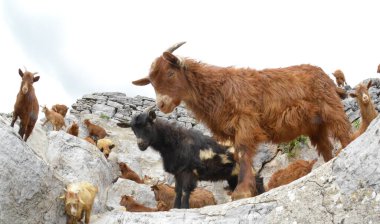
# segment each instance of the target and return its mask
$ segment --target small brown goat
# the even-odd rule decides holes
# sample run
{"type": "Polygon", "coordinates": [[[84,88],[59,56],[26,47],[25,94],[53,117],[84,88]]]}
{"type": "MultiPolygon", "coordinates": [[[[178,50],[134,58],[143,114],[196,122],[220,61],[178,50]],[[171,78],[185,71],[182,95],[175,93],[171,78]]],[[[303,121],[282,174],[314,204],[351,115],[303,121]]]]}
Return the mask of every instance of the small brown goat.
{"type": "MultiPolygon", "coordinates": [[[[209,205],[215,205],[216,201],[213,194],[209,191],[203,188],[195,188],[195,190],[191,193],[190,198],[190,208],[200,208],[209,205]]],[[[175,189],[169,185],[161,183],[160,183],[153,185],[151,188],[155,195],[156,202],[157,201],[162,201],[166,204],[169,209],[173,208],[174,204],[174,200],[176,196],[175,189]]]]}
{"type": "Polygon", "coordinates": [[[234,145],[239,159],[240,169],[237,186],[232,195],[233,200],[257,195],[254,170],[251,169],[252,159],[256,155],[258,143],[266,142],[281,143],[290,141],[301,135],[309,136],[312,144],[326,162],[333,158],[331,137],[339,140],[343,148],[349,144],[351,127],[340,99],[336,91],[336,85],[321,68],[310,65],[302,65],[271,69],[257,70],[250,68],[220,67],[200,62],[192,59],[174,56],[173,51],[185,43],[183,42],[171,47],[153,62],[147,77],[133,81],[133,84],[141,86],[151,84],[155,90],[157,107],[164,113],[170,113],[182,102],[186,104],[187,109],[192,112],[195,118],[206,125],[218,141],[230,140],[234,145]]]}
{"type": "MultiPolygon", "coordinates": [[[[132,212],[155,212],[159,210],[156,208],[150,208],[143,205],[135,201],[132,196],[123,195],[122,197],[121,195],[120,205],[125,207],[127,211],[132,212]]],[[[160,205],[161,208],[164,206],[160,205]]]]}
{"type": "Polygon", "coordinates": [[[343,73],[341,70],[336,70],[333,74],[336,79],[336,82],[338,87],[345,87],[343,86],[347,85],[344,74],[343,73]]]}
{"type": "Polygon", "coordinates": [[[37,73],[32,73],[26,70],[26,67],[23,73],[20,68],[18,71],[22,79],[21,85],[18,93],[14,107],[13,116],[11,124],[11,127],[14,127],[14,124],[19,117],[20,119],[20,123],[19,134],[24,141],[27,141],[33,129],[38,118],[39,109],[38,101],[34,90],[33,83],[39,80],[40,76],[35,76],[37,73]]]}
{"type": "Polygon", "coordinates": [[[72,135],[78,137],[79,132],[79,128],[78,124],[74,121],[70,127],[68,128],[67,133],[72,135]]]}
{"type": "Polygon", "coordinates": [[[52,106],[52,110],[60,114],[64,117],[65,117],[68,110],[68,107],[66,105],[60,104],[56,104],[52,106]]]}
{"type": "Polygon", "coordinates": [[[94,139],[92,138],[94,137],[88,136],[83,139],[90,143],[96,146],[96,143],[94,139]]]}
{"type": "Polygon", "coordinates": [[[65,195],[61,196],[60,198],[65,200],[65,212],[67,215],[67,224],[75,224],[81,221],[85,214],[85,224],[89,224],[90,218],[91,213],[95,197],[98,191],[97,187],[96,187],[90,183],[86,182],[81,182],[79,183],[75,183],[69,184],[65,190],[65,195]]]}
{"type": "Polygon", "coordinates": [[[97,125],[91,123],[89,119],[85,119],[84,122],[84,123],[88,130],[88,132],[90,136],[94,136],[98,139],[100,139],[104,138],[107,134],[104,128],[101,127],[97,125]]]}
{"type": "Polygon", "coordinates": [[[42,125],[43,126],[48,122],[50,122],[53,126],[53,130],[54,130],[58,131],[62,129],[62,127],[66,127],[63,116],[60,114],[52,110],[50,110],[45,106],[42,107],[42,111],[43,113],[44,111],[46,120],[45,121],[42,125]]]}
{"type": "Polygon", "coordinates": [[[99,139],[96,144],[99,150],[104,154],[105,158],[108,158],[111,151],[115,146],[112,141],[113,140],[107,139],[103,138],[105,139],[99,139]]]}
{"type": "Polygon", "coordinates": [[[121,174],[120,178],[128,179],[136,182],[137,183],[143,184],[144,182],[138,175],[137,173],[127,166],[128,165],[120,161],[119,165],[119,169],[120,167],[121,174]]]}
{"type": "Polygon", "coordinates": [[[290,164],[285,168],[279,170],[272,174],[272,175],[267,185],[267,187],[266,191],[270,191],[269,190],[292,182],[306,175],[311,172],[313,165],[316,163],[317,159],[312,160],[308,161],[302,160],[297,160],[290,164]]]}
{"type": "Polygon", "coordinates": [[[371,86],[373,81],[369,81],[367,85],[361,84],[356,88],[355,93],[351,93],[350,96],[356,98],[356,100],[359,106],[361,115],[361,122],[360,126],[358,130],[352,134],[351,139],[353,140],[355,139],[363,133],[364,133],[374,118],[375,119],[378,115],[378,113],[374,105],[368,92],[368,90],[371,86]]]}

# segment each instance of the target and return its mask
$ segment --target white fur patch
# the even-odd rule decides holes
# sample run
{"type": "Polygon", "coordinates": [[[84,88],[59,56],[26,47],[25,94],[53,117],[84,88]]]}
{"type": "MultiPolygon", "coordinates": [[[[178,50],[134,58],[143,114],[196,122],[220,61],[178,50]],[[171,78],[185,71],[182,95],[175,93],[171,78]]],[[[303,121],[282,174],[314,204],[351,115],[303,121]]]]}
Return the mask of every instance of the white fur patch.
{"type": "Polygon", "coordinates": [[[143,143],[143,139],[139,138],[137,140],[138,145],[139,144],[143,143]]]}
{"type": "Polygon", "coordinates": [[[204,150],[200,150],[200,155],[199,155],[201,160],[204,160],[211,159],[217,154],[213,152],[212,149],[206,149],[204,150]]]}
{"type": "Polygon", "coordinates": [[[72,215],[76,216],[77,210],[75,207],[71,206],[71,207],[70,211],[72,215]]]}
{"type": "Polygon", "coordinates": [[[166,95],[163,95],[156,92],[156,99],[157,105],[160,105],[162,101],[164,104],[165,105],[172,104],[173,100],[170,96],[166,95]]]}
{"type": "Polygon", "coordinates": [[[234,154],[235,152],[235,148],[233,147],[229,147],[227,150],[229,153],[234,154]]]}
{"type": "Polygon", "coordinates": [[[228,159],[227,155],[223,154],[219,154],[219,155],[221,159],[222,164],[225,164],[232,163],[232,161],[228,159]]]}

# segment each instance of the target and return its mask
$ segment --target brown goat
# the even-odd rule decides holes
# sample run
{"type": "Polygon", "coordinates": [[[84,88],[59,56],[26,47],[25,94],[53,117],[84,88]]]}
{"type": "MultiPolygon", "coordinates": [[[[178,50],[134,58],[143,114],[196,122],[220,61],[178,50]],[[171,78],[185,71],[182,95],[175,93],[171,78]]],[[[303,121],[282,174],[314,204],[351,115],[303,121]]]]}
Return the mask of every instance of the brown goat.
{"type": "MultiPolygon", "coordinates": [[[[191,193],[190,198],[190,208],[200,208],[209,205],[215,205],[216,201],[212,192],[202,188],[195,188],[195,190],[191,193]]],[[[151,187],[152,191],[154,192],[156,201],[162,201],[166,204],[169,209],[173,208],[175,197],[176,196],[175,189],[169,185],[161,183],[157,184],[156,184],[151,187]]]]}
{"type": "Polygon", "coordinates": [[[42,107],[42,112],[45,113],[45,117],[46,119],[44,123],[41,125],[43,126],[48,122],[50,122],[53,126],[53,130],[54,130],[58,131],[62,129],[62,127],[66,127],[63,116],[60,114],[52,110],[50,110],[45,106],[42,107]]]}
{"type": "Polygon", "coordinates": [[[343,86],[347,85],[344,74],[341,70],[336,70],[333,74],[336,79],[337,86],[340,87],[345,87],[343,86]]]}
{"type": "Polygon", "coordinates": [[[96,143],[94,139],[92,138],[94,137],[88,136],[83,139],[90,143],[96,146],[96,143]]]}
{"type": "Polygon", "coordinates": [[[60,114],[64,117],[65,117],[68,110],[68,107],[66,105],[60,104],[56,104],[54,105],[53,105],[51,109],[56,112],[60,114]]]}
{"type": "Polygon", "coordinates": [[[72,135],[78,137],[79,132],[79,128],[78,124],[74,121],[70,127],[68,128],[67,133],[72,135]]]}
{"type": "Polygon", "coordinates": [[[270,191],[269,190],[280,186],[285,185],[306,175],[311,172],[313,165],[317,162],[317,158],[313,160],[308,161],[302,160],[297,160],[290,164],[285,168],[279,170],[272,174],[272,175],[267,185],[267,187],[266,191],[270,191]]]}
{"type": "Polygon", "coordinates": [[[14,107],[13,116],[11,124],[11,127],[14,127],[14,124],[19,117],[20,119],[20,123],[19,134],[24,141],[26,141],[30,135],[33,129],[38,118],[39,111],[39,107],[37,98],[34,90],[33,83],[39,80],[40,76],[34,76],[38,72],[32,73],[26,70],[23,73],[20,68],[18,71],[22,79],[21,85],[18,93],[14,107]]]}
{"type": "Polygon", "coordinates": [[[359,129],[352,134],[351,139],[352,140],[356,139],[359,136],[366,131],[366,130],[374,118],[375,119],[378,115],[378,113],[374,105],[368,92],[368,90],[371,86],[373,81],[369,81],[367,85],[361,84],[356,88],[355,93],[351,93],[350,96],[356,98],[356,100],[359,106],[361,115],[361,123],[359,129]]]}
{"type": "Polygon", "coordinates": [[[143,205],[135,201],[132,196],[123,195],[122,197],[121,195],[120,205],[125,207],[127,211],[132,212],[155,212],[159,210],[156,208],[150,208],[143,205]]]}
{"type": "Polygon", "coordinates": [[[97,137],[97,139],[101,139],[105,137],[107,134],[104,128],[101,127],[97,125],[91,123],[89,119],[85,119],[84,122],[84,123],[88,130],[89,135],[97,137]]]}
{"type": "Polygon", "coordinates": [[[119,169],[120,167],[121,174],[120,178],[128,179],[136,182],[137,183],[143,184],[144,182],[138,175],[137,173],[127,166],[128,165],[120,161],[119,165],[119,169]]]}
{"type": "Polygon", "coordinates": [[[255,180],[255,175],[251,167],[252,159],[255,155],[258,143],[271,141],[275,143],[288,142],[301,135],[308,135],[315,146],[326,162],[332,158],[332,145],[329,139],[330,136],[338,139],[344,148],[350,141],[350,126],[349,122],[337,93],[335,84],[321,68],[309,65],[303,65],[274,69],[257,70],[248,68],[219,67],[203,63],[190,59],[177,57],[171,53],[184,43],[179,43],[166,51],[154,61],[150,69],[149,76],[132,82],[133,84],[142,86],[151,83],[155,90],[157,107],[164,113],[170,113],[183,101],[198,121],[203,122],[211,131],[216,139],[221,141],[230,140],[234,144],[240,163],[239,183],[232,195],[233,200],[257,195],[255,180]]]}

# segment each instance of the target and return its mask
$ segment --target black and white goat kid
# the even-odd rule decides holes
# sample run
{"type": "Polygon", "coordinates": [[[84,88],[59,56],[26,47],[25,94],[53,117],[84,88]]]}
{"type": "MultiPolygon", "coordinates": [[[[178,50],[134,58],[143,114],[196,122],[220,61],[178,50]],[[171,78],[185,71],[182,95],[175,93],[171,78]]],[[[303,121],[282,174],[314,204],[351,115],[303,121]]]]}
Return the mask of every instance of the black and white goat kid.
{"type": "Polygon", "coordinates": [[[157,118],[152,106],[142,113],[134,116],[130,124],[123,123],[119,123],[118,126],[123,127],[131,127],[138,140],[138,146],[140,150],[144,151],[150,146],[161,154],[165,171],[175,175],[175,186],[176,196],[174,204],[174,208],[189,208],[189,201],[190,193],[195,189],[198,180],[214,181],[227,180],[231,191],[236,187],[239,170],[239,166],[234,160],[234,148],[218,144],[215,140],[210,137],[204,135],[198,131],[184,128],[163,119],[157,118]]]}

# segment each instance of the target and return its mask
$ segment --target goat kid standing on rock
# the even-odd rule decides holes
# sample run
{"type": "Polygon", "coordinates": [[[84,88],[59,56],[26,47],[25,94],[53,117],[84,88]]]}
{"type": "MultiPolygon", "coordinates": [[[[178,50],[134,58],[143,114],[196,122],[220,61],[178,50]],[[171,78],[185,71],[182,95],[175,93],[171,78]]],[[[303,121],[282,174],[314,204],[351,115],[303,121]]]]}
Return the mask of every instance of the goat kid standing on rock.
{"type": "Polygon", "coordinates": [[[290,141],[301,135],[306,135],[310,137],[312,145],[316,146],[318,153],[322,155],[325,161],[329,161],[333,156],[332,152],[333,146],[328,137],[332,137],[339,140],[343,148],[351,141],[349,135],[351,127],[337,93],[335,84],[321,68],[310,65],[303,65],[272,69],[257,70],[248,68],[218,67],[187,58],[180,58],[171,53],[185,43],[183,42],[172,46],[153,62],[148,77],[133,82],[133,84],[143,86],[151,83],[155,90],[157,107],[164,113],[170,113],[183,101],[198,121],[205,124],[219,141],[225,141],[229,140],[234,144],[240,168],[238,185],[232,195],[233,200],[257,195],[254,170],[252,168],[252,160],[256,153],[258,144],[264,142],[282,143],[290,141]]]}
{"type": "Polygon", "coordinates": [[[89,119],[85,119],[83,122],[87,128],[88,130],[89,136],[94,136],[97,138],[95,139],[100,139],[105,138],[107,134],[104,128],[101,127],[92,123],[91,123],[89,119]]]}
{"type": "MultiPolygon", "coordinates": [[[[226,179],[232,191],[237,185],[237,175],[239,171],[239,167],[234,160],[233,147],[222,146],[210,137],[204,135],[198,131],[183,128],[162,119],[156,119],[156,115],[151,106],[142,113],[133,117],[130,125],[137,138],[137,143],[140,150],[144,151],[150,146],[155,150],[159,152],[163,160],[164,169],[175,176],[175,186],[176,196],[174,204],[174,208],[189,208],[189,199],[191,192],[195,189],[198,180],[217,181],[226,179]]],[[[130,126],[120,123],[117,125],[123,127],[130,126]]]]}
{"type": "Polygon", "coordinates": [[[21,76],[22,80],[21,84],[14,107],[13,116],[11,124],[11,127],[13,127],[17,119],[20,118],[20,127],[18,132],[22,139],[26,142],[32,131],[38,118],[39,110],[38,105],[38,101],[34,90],[33,83],[39,80],[40,76],[34,76],[38,72],[33,73],[29,72],[25,67],[25,72],[22,72],[20,68],[18,71],[20,76],[21,76]]]}
{"type": "Polygon", "coordinates": [[[66,127],[64,119],[62,115],[52,110],[50,110],[45,106],[41,106],[42,108],[42,112],[45,113],[45,117],[46,119],[44,123],[41,125],[43,126],[48,122],[50,122],[53,126],[53,130],[54,130],[58,131],[62,129],[62,127],[66,127]]]}

